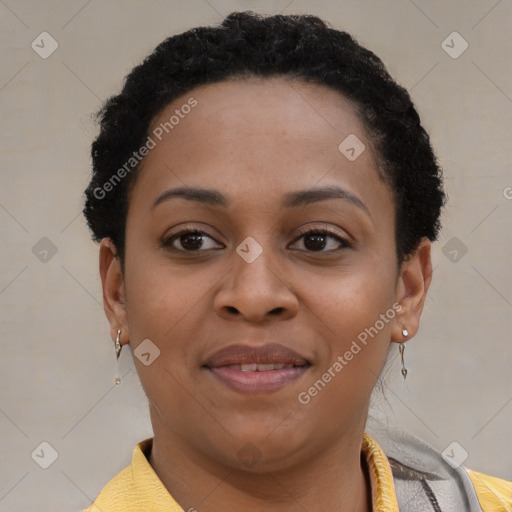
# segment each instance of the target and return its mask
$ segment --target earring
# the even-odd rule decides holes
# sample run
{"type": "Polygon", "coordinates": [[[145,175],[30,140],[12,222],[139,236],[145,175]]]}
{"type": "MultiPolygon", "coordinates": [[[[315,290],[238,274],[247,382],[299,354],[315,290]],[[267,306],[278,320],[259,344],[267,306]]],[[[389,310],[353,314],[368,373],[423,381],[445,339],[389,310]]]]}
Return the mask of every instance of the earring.
{"type": "Polygon", "coordinates": [[[121,379],[119,375],[119,365],[118,361],[122,347],[120,340],[121,329],[118,329],[115,344],[116,359],[117,375],[114,381],[117,386],[121,383],[121,379]]]}
{"type": "Polygon", "coordinates": [[[120,354],[122,347],[122,346],[120,343],[120,339],[121,329],[118,329],[115,343],[116,359],[119,359],[120,354]]]}
{"type": "MultiPolygon", "coordinates": [[[[405,346],[405,342],[403,342],[399,344],[399,351],[401,359],[401,363],[402,367],[401,372],[403,376],[404,381],[404,383],[408,372],[406,368],[405,369],[404,356],[405,346]]],[[[405,337],[407,337],[409,333],[407,329],[403,329],[401,334],[405,337]]]]}

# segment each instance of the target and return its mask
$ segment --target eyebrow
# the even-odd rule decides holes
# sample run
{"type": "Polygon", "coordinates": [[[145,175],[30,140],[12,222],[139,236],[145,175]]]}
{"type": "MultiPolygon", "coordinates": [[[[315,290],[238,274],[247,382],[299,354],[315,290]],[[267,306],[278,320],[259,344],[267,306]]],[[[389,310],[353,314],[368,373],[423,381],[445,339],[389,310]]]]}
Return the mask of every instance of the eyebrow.
{"type": "MultiPolygon", "coordinates": [[[[330,199],[339,199],[346,200],[364,211],[370,216],[369,209],[363,201],[352,193],[338,186],[328,186],[324,187],[296,191],[286,194],[283,201],[283,207],[291,209],[330,199]]],[[[229,199],[217,190],[200,188],[184,187],[179,187],[167,190],[160,195],[153,204],[152,209],[160,204],[173,198],[181,198],[186,200],[193,201],[212,206],[220,206],[226,208],[233,203],[229,199]]]]}
{"type": "Polygon", "coordinates": [[[173,198],[182,198],[191,201],[195,201],[204,204],[215,206],[227,207],[232,203],[223,194],[215,190],[209,189],[185,187],[179,187],[177,188],[169,189],[164,192],[157,198],[152,207],[153,209],[160,204],[173,198]]]}
{"type": "Polygon", "coordinates": [[[287,194],[283,202],[283,206],[287,208],[295,208],[306,205],[325,200],[334,199],[342,199],[348,201],[370,215],[369,209],[363,201],[355,195],[347,190],[337,186],[325,186],[327,187],[316,188],[305,190],[297,191],[287,194]]]}

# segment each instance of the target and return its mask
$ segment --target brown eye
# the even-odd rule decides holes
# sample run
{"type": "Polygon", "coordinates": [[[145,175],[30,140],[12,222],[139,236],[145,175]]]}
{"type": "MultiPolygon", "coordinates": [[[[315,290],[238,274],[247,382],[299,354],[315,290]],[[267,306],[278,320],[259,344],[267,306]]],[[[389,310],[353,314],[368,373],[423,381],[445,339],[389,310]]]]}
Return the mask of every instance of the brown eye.
{"type": "Polygon", "coordinates": [[[202,231],[194,229],[185,229],[164,240],[162,244],[165,247],[169,247],[177,251],[196,252],[203,250],[215,249],[219,248],[219,244],[211,237],[202,231]],[[210,244],[209,248],[204,245],[208,245],[208,241],[214,242],[214,244],[210,244]]]}
{"type": "Polygon", "coordinates": [[[319,251],[323,250],[327,244],[327,235],[319,233],[311,233],[304,236],[304,245],[308,250],[319,251]]]}
{"type": "Polygon", "coordinates": [[[315,229],[317,230],[311,230],[302,234],[294,243],[296,243],[303,238],[303,245],[306,249],[300,249],[312,252],[331,252],[349,247],[349,244],[343,239],[337,235],[327,230],[315,229]]]}

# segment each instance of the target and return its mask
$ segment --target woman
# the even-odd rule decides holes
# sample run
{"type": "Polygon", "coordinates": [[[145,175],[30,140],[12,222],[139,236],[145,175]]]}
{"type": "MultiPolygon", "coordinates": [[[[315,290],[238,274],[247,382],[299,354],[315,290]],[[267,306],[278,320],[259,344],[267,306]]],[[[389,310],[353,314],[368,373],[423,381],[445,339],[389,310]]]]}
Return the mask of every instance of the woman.
{"type": "Polygon", "coordinates": [[[217,511],[224,510],[279,511],[485,511],[512,510],[511,483],[465,469],[411,436],[391,434],[382,447],[365,431],[371,393],[384,366],[392,342],[401,345],[416,334],[432,275],[431,244],[437,238],[444,199],[441,175],[427,135],[407,92],[393,81],[377,56],[314,16],[260,16],[250,13],[231,13],[219,27],[199,27],[163,41],[145,61],[128,75],[122,93],[108,100],[101,114],[101,131],[92,148],[93,176],[86,193],[85,217],[100,248],[100,268],[105,309],[117,354],[129,342],[141,382],[149,401],[154,437],[136,445],[131,464],[105,487],[87,511],[217,511]]]}

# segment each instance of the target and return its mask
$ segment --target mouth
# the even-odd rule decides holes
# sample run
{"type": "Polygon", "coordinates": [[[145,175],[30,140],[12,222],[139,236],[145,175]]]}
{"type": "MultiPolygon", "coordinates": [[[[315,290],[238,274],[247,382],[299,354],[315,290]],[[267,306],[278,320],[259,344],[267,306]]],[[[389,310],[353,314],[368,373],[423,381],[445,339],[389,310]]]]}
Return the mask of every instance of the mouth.
{"type": "Polygon", "coordinates": [[[231,389],[243,393],[267,392],[276,391],[292,383],[306,373],[311,365],[310,361],[291,349],[279,344],[272,343],[257,347],[246,345],[231,345],[216,352],[201,366],[220,382],[231,389]]]}

